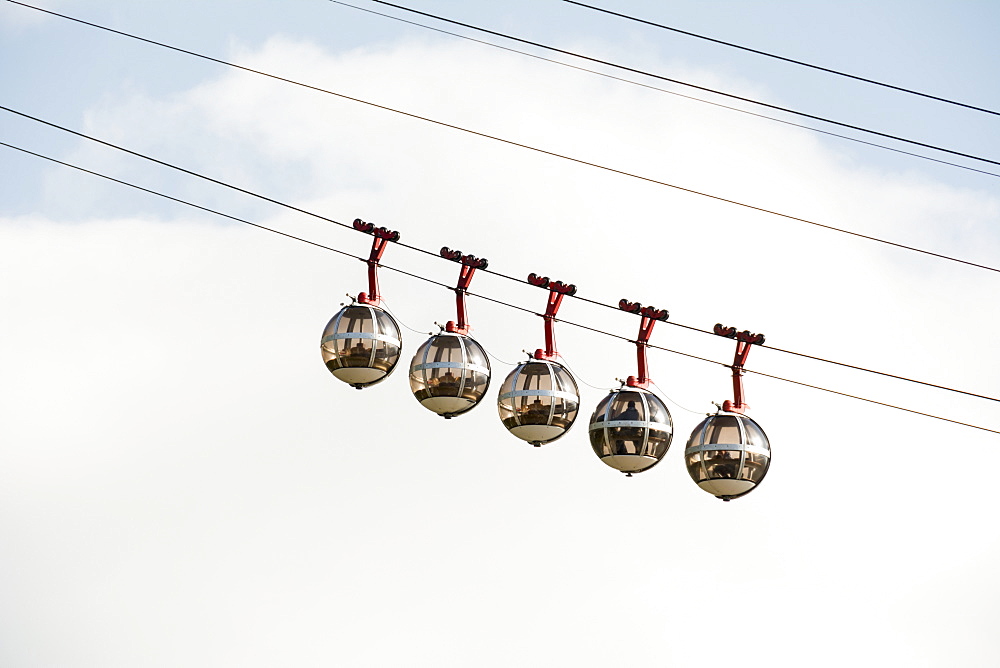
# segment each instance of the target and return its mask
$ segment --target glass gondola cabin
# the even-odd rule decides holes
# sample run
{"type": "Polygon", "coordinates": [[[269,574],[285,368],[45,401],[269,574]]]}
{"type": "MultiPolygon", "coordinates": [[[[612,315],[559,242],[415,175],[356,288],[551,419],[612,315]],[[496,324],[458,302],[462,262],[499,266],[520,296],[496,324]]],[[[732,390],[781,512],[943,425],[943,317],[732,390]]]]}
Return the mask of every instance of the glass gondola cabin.
{"type": "Polygon", "coordinates": [[[670,414],[663,402],[654,394],[645,390],[631,387],[613,391],[599,403],[591,419],[589,430],[590,441],[593,449],[604,464],[630,475],[650,469],[660,461],[669,448],[673,434],[673,426],[670,414]]]}
{"type": "Polygon", "coordinates": [[[754,489],[766,475],[769,466],[771,453],[768,440],[762,429],[748,416],[736,413],[720,412],[707,418],[693,430],[685,450],[685,461],[689,475],[704,490],[726,501],[745,495],[754,489]]]}
{"type": "Polygon", "coordinates": [[[507,376],[500,390],[498,401],[498,410],[502,423],[513,435],[536,446],[551,442],[559,438],[569,430],[576,418],[579,406],[579,392],[575,379],[565,367],[554,361],[533,359],[520,364],[507,376]]]}
{"type": "Polygon", "coordinates": [[[352,304],[343,308],[327,324],[321,339],[321,352],[325,364],[334,376],[358,389],[373,385],[385,379],[393,370],[399,361],[401,350],[401,336],[398,324],[390,315],[377,306],[366,304],[352,304]]]}
{"type": "Polygon", "coordinates": [[[456,333],[441,333],[430,338],[418,349],[410,365],[409,379],[412,393],[424,407],[447,418],[467,412],[476,406],[486,394],[490,383],[491,371],[487,355],[481,346],[471,337],[456,333]]]}

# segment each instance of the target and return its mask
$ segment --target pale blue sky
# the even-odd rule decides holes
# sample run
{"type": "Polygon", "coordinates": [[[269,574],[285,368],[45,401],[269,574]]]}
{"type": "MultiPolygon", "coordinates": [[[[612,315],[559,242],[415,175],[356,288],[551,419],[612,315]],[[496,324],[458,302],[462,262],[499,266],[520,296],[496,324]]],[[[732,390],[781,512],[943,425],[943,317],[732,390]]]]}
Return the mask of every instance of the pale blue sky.
{"type": "MultiPolygon", "coordinates": [[[[695,488],[680,463],[686,434],[731,391],[727,370],[659,351],[651,353],[652,375],[669,402],[678,434],[663,463],[628,480],[599,463],[586,440],[587,418],[615,379],[636,373],[630,345],[561,323],[559,349],[583,382],[580,418],[564,439],[535,450],[502,430],[494,393],[511,367],[495,360],[491,396],[468,415],[445,422],[421,408],[409,393],[405,365],[434,323],[454,319],[452,294],[383,270],[383,293],[406,328],[402,363],[385,383],[359,393],[329,376],[317,351],[321,330],[344,300],[366,288],[361,264],[0,148],[0,302],[5,336],[0,362],[0,664],[7,666],[573,666],[996,665],[1000,552],[992,478],[998,436],[750,375],[746,381],[751,413],[771,437],[775,461],[764,485],[728,505],[695,488]]],[[[489,258],[491,268],[520,277],[532,271],[579,284],[581,296],[612,304],[624,297],[671,310],[671,321],[707,329],[717,322],[763,332],[777,346],[996,396],[996,274],[876,245],[518,149],[246,74],[0,2],[0,104],[68,126],[347,223],[356,216],[401,231],[404,241],[433,251],[444,245],[489,258]]],[[[1000,179],[837,140],[539,62],[326,2],[49,2],[43,5],[88,20],[454,124],[714,194],[995,266],[1000,265],[1000,179]]],[[[998,4],[986,2],[625,2],[603,3],[616,11],[999,110],[998,4]]],[[[754,57],[557,2],[414,2],[413,7],[685,80],[999,160],[998,118],[754,57]]],[[[367,238],[84,142],[0,111],[0,139],[363,256],[367,238]]],[[[749,368],[999,429],[998,405],[755,349],[749,368]]],[[[473,335],[502,361],[541,346],[540,319],[470,298],[473,335]]],[[[723,361],[732,358],[731,342],[661,324],[652,343],[723,361]]],[[[636,318],[567,299],[562,317],[634,337],[636,318]]],[[[451,284],[456,266],[391,246],[385,263],[451,284]]],[[[472,289],[540,311],[545,293],[481,274],[472,289]]],[[[413,19],[372,2],[355,4],[413,19]]]]}

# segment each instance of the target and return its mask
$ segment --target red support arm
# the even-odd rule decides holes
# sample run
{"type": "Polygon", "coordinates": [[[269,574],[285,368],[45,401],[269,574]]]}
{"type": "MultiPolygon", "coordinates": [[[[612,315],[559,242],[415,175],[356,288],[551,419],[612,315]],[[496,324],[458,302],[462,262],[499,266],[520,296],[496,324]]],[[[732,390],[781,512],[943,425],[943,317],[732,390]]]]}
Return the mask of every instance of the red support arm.
{"type": "Polygon", "coordinates": [[[742,379],[745,363],[753,344],[762,345],[765,340],[764,335],[751,333],[748,329],[738,333],[735,327],[726,327],[717,323],[714,328],[714,334],[737,340],[737,342],[733,365],[731,367],[733,374],[734,401],[726,400],[723,404],[723,410],[729,412],[742,413],[750,406],[745,401],[742,379]]]}
{"type": "Polygon", "coordinates": [[[476,269],[485,269],[488,265],[488,260],[484,258],[477,258],[471,255],[464,255],[459,251],[443,247],[439,253],[442,257],[462,264],[457,286],[454,290],[456,294],[457,316],[458,322],[449,321],[446,326],[446,330],[450,333],[468,334],[470,327],[467,320],[466,303],[465,296],[476,269]]]}
{"type": "Polygon", "coordinates": [[[534,358],[541,360],[551,360],[558,357],[554,334],[554,323],[563,298],[567,294],[573,296],[578,288],[572,284],[566,284],[560,281],[551,282],[548,277],[540,277],[532,272],[528,277],[529,284],[548,289],[549,293],[546,310],[544,315],[545,323],[545,350],[539,349],[535,351],[534,358]]]}
{"type": "Polygon", "coordinates": [[[654,326],[656,321],[665,321],[670,317],[667,310],[659,310],[651,306],[644,307],[638,303],[622,299],[619,303],[619,308],[627,312],[639,314],[642,318],[638,336],[635,342],[637,347],[638,376],[629,376],[625,384],[630,387],[646,389],[650,382],[648,370],[647,347],[654,326]]]}
{"type": "Polygon", "coordinates": [[[377,306],[381,300],[377,276],[377,267],[388,242],[391,241],[396,242],[400,237],[399,232],[389,230],[384,227],[375,228],[373,224],[365,222],[358,218],[353,223],[353,227],[357,230],[374,236],[372,247],[369,258],[366,262],[368,266],[368,279],[369,289],[367,293],[363,292],[358,295],[358,302],[377,306]]]}

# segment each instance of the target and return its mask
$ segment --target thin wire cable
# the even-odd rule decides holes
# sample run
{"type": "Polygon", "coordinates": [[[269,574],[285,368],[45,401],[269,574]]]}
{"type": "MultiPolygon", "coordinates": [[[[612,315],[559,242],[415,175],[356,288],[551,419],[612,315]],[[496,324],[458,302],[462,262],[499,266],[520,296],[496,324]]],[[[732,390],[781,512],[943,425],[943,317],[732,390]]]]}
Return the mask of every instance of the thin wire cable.
{"type": "Polygon", "coordinates": [[[912,152],[813,127],[740,108],[696,97],[648,84],[579,66],[460,34],[370,9],[337,0],[328,0],[332,3],[461,39],[528,57],[549,63],[655,91],[698,102],[825,135],[913,157],[994,177],[1000,178],[1000,174],[957,163],[912,152]]]}
{"type": "MultiPolygon", "coordinates": [[[[502,138],[364,100],[211,57],[102,26],[47,10],[43,10],[14,0],[7,1],[72,21],[203,59],[348,100],[437,125],[575,163],[666,187],[794,221],[903,249],[998,273],[1000,268],[985,265],[852,231],[820,223],[799,217],[748,204],[647,177],[502,138]]],[[[0,106],[4,110],[35,120],[40,120],[22,113],[0,106]]],[[[64,129],[54,124],[46,122],[50,126],[64,129]]]]}
{"type": "Polygon", "coordinates": [[[424,331],[416,329],[410,326],[405,322],[389,307],[388,303],[384,298],[380,296],[381,304],[382,308],[386,311],[401,324],[407,329],[415,333],[423,335],[432,336],[434,335],[433,331],[424,331]]]}
{"type": "Polygon", "coordinates": [[[654,381],[650,380],[649,383],[659,390],[660,394],[677,407],[689,413],[702,415],[709,414],[704,411],[699,411],[688,408],[680,404],[674,400],[654,381]]]}
{"type": "MultiPolygon", "coordinates": [[[[184,173],[288,209],[355,231],[353,227],[330,218],[196,172],[111,143],[0,105],[0,109],[66,132],[74,135],[184,173]]],[[[854,365],[807,354],[766,345],[762,347],[784,353],[895,379],[992,401],[1000,402],[1000,399],[959,389],[854,365]]],[[[618,307],[575,294],[570,296],[586,303],[618,311],[618,307]]],[[[486,268],[478,270],[517,283],[524,284],[524,280],[486,268]]],[[[700,333],[714,335],[711,331],[667,320],[667,324],[700,333]]],[[[397,241],[396,243],[402,247],[437,258],[441,256],[427,250],[397,241]]]]}
{"type": "Polygon", "coordinates": [[[0,141],[0,145],[36,157],[126,186],[207,212],[271,232],[358,260],[365,261],[362,257],[300,237],[283,232],[203,206],[150,189],[134,184],[69,163],[13,145],[0,141]]]}
{"type": "Polygon", "coordinates": [[[561,364],[566,367],[575,378],[585,385],[593,389],[603,391],[612,391],[612,388],[605,386],[598,386],[589,382],[585,379],[574,369],[570,365],[567,361],[564,355],[560,354],[561,364]]]}
{"type": "MultiPolygon", "coordinates": [[[[32,151],[0,141],[0,145],[57,164],[172,201],[235,221],[319,248],[367,263],[365,258],[356,255],[230,215],[175,197],[90,170],[32,151]]],[[[989,432],[1000,434],[999,431],[980,426],[861,397],[761,372],[746,369],[746,373],[753,373],[767,377],[887,407],[989,432]]],[[[379,267],[452,291],[453,289],[450,285],[410,272],[392,266],[379,263],[379,267]]],[[[606,336],[634,343],[627,337],[572,321],[560,319],[555,321],[606,336]]],[[[729,368],[728,364],[691,354],[648,343],[648,348],[661,350],[708,363],[729,368]]],[[[466,294],[540,317],[544,316],[529,309],[481,294],[469,292],[466,294]]]]}
{"type": "Polygon", "coordinates": [[[562,0],[565,2],[599,12],[696,38],[763,56],[874,85],[989,114],[1000,116],[1000,112],[989,109],[887,83],[794,59],[710,37],[599,7],[574,0],[562,0]]]}
{"type": "Polygon", "coordinates": [[[762,372],[745,369],[746,373],[751,373],[778,380],[850,398],[915,414],[930,417],[952,423],[970,427],[993,433],[1000,434],[1000,431],[960,421],[942,417],[919,411],[858,396],[821,387],[798,381],[769,374],[762,372]]]}
{"type": "Polygon", "coordinates": [[[760,106],[854,130],[978,161],[1000,166],[1000,161],[973,155],[902,137],[850,124],[772,104],[671,78],[578,53],[566,50],[450,19],[382,0],[369,0],[373,2],[448,23],[548,50],[638,74],[760,106]]]}
{"type": "Polygon", "coordinates": [[[515,366],[519,363],[514,362],[510,362],[502,359],[495,355],[483,346],[481,342],[477,338],[477,343],[482,347],[485,352],[496,361],[508,366],[515,366]]]}

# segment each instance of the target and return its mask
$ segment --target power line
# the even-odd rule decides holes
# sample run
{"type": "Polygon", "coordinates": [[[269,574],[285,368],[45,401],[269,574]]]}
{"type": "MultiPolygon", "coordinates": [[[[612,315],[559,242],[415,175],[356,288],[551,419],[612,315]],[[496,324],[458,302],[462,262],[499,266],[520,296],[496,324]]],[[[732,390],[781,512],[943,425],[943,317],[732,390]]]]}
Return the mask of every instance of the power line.
{"type": "Polygon", "coordinates": [[[595,6],[573,0],[563,0],[564,2],[636,22],[737,49],[851,79],[965,108],[990,114],[1000,116],[1000,112],[985,108],[926,93],[821,66],[714,38],[688,31],[595,6]]]}
{"type": "MultiPolygon", "coordinates": [[[[820,223],[803,218],[684,187],[648,177],[499,137],[346,95],[195,52],[50,11],[41,9],[12,0],[7,1],[88,26],[227,66],[337,97],[462,132],[590,167],[697,195],[756,211],[899,248],[999,273],[999,268],[972,262],[955,257],[820,223]]],[[[0,106],[4,110],[37,120],[25,114],[0,106]]]]}
{"type": "Polygon", "coordinates": [[[880,144],[767,115],[685,94],[648,84],[591,69],[478,39],[370,9],[358,6],[339,0],[328,0],[335,4],[472,42],[594,75],[690,100],[782,124],[888,151],[990,176],[1000,178],[1000,174],[969,166],[880,144]]]}
{"type": "MultiPolygon", "coordinates": [[[[150,189],[7,143],[0,141],[0,145],[57,164],[150,194],[154,195],[266,231],[350,258],[365,262],[365,258],[290,234],[150,189]]],[[[1000,434],[1000,431],[981,426],[862,397],[762,372],[745,369],[746,372],[858,400],[992,433],[1000,434]]],[[[379,266],[391,271],[450,290],[455,290],[450,285],[379,262],[379,266]]],[[[563,319],[556,319],[561,323],[632,343],[630,338],[587,325],[563,319]]],[[[730,368],[728,364],[695,355],[653,344],[647,344],[649,348],[660,350],[723,367],[730,368]]],[[[521,306],[478,293],[468,292],[468,296],[474,296],[510,308],[541,317],[544,315],[521,306]]]]}
{"type": "MultiPolygon", "coordinates": [[[[0,105],[0,109],[99,144],[183,173],[233,190],[299,213],[352,230],[352,226],[322,215],[220,180],[100,139],[0,105]]],[[[1000,399],[938,384],[919,380],[807,354],[765,345],[761,347],[788,354],[903,381],[1000,403],[1000,399]]],[[[611,305],[575,294],[570,297],[590,304],[618,311],[616,306],[611,305]]],[[[711,331],[667,320],[667,324],[700,333],[714,335],[711,331]]],[[[438,258],[437,254],[419,247],[396,241],[397,245],[421,253],[438,258]]],[[[489,269],[479,270],[518,283],[525,283],[521,279],[489,269]]]]}
{"type": "Polygon", "coordinates": [[[760,106],[854,130],[982,162],[1000,165],[1000,161],[973,155],[902,137],[803,112],[699,85],[686,82],[578,53],[536,42],[424,12],[382,0],[370,1],[448,23],[548,50],[638,74],[760,106]]]}

